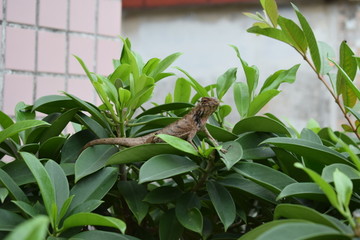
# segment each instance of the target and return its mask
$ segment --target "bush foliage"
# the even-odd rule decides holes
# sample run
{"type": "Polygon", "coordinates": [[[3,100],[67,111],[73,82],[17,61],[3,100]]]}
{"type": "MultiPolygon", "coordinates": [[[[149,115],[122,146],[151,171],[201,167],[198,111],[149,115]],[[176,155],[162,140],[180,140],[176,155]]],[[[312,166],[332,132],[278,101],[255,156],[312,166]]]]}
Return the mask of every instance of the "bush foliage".
{"type": "Polygon", "coordinates": [[[203,86],[185,70],[177,68],[183,77],[177,78],[173,93],[168,94],[164,103],[146,109],[142,106],[150,101],[154,91],[168,76],[176,76],[167,70],[181,54],[175,53],[163,59],[153,58],[146,62],[133,50],[129,39],[123,39],[123,47],[120,58],[113,61],[114,71],[107,77],[89,71],[81,58],[77,58],[102,102],[99,107],[68,93],[41,97],[32,106],[20,102],[15,108],[15,120],[0,111],[0,158],[11,157],[14,161],[0,163],[0,237],[7,239],[125,239],[129,240],[142,239],[237,239],[241,240],[318,239],[355,239],[360,236],[359,194],[360,172],[359,124],[360,116],[357,105],[360,93],[354,82],[360,61],[345,41],[340,44],[338,58],[326,43],[317,41],[309,23],[297,7],[293,5],[298,23],[280,15],[274,0],[260,0],[265,14],[244,13],[257,21],[247,32],[266,36],[290,45],[300,54],[334,99],[347,122],[342,131],[323,128],[313,121],[300,132],[284,123],[272,114],[258,115],[259,111],[280,92],[281,83],[294,83],[299,65],[272,73],[259,87],[259,69],[245,62],[236,46],[231,46],[239,60],[240,73],[237,66],[227,70],[211,85],[203,86]],[[197,150],[184,140],[166,135],[160,137],[166,142],[125,148],[106,145],[98,145],[82,151],[82,147],[92,139],[110,137],[137,137],[159,129],[182,117],[202,96],[213,96],[221,100],[231,90],[240,120],[232,127],[225,120],[232,110],[229,105],[222,104],[209,121],[206,128],[227,152],[222,152],[208,141],[201,132],[194,139],[197,150]],[[75,133],[67,133],[66,128],[71,124],[75,133]],[[237,80],[241,73],[247,81],[237,80]]]}

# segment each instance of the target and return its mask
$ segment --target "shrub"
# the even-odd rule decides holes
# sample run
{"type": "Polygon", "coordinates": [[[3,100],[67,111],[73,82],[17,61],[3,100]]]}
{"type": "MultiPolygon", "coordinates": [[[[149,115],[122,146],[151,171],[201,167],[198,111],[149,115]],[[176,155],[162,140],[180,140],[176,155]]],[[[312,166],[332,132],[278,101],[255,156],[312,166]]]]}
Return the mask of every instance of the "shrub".
{"type": "Polygon", "coordinates": [[[238,49],[233,46],[246,78],[245,82],[237,81],[237,68],[231,68],[217,78],[217,82],[206,87],[200,84],[183,69],[177,68],[185,76],[177,78],[173,94],[167,96],[164,103],[145,109],[143,105],[151,100],[153,90],[167,77],[176,74],[165,72],[181,54],[175,53],[163,59],[153,58],[144,63],[139,55],[132,50],[130,41],[125,39],[120,59],[114,61],[114,71],[108,77],[89,72],[84,62],[77,57],[103,104],[96,106],[68,93],[41,97],[30,106],[20,102],[16,107],[15,121],[0,111],[0,157],[9,156],[16,159],[10,163],[0,162],[0,236],[6,239],[101,239],[267,239],[354,239],[359,236],[359,213],[353,211],[359,208],[359,188],[360,172],[358,123],[360,115],[355,106],[360,97],[360,93],[353,82],[360,62],[345,41],[340,45],[339,64],[331,58],[329,46],[317,41],[308,22],[298,9],[293,5],[300,24],[279,15],[274,0],[260,0],[266,15],[246,13],[258,21],[247,31],[273,38],[289,44],[303,57],[334,98],[348,123],[342,132],[320,127],[313,122],[299,133],[271,114],[257,115],[264,105],[280,93],[279,86],[283,83],[294,83],[299,65],[277,71],[266,79],[261,87],[258,86],[259,71],[256,66],[251,66],[241,57],[238,49]],[[165,143],[145,144],[128,148],[105,145],[98,145],[82,150],[83,146],[92,139],[110,137],[137,137],[157,130],[184,116],[202,96],[214,96],[220,100],[232,88],[235,104],[241,120],[231,128],[224,118],[233,110],[229,105],[222,104],[209,120],[206,128],[227,152],[224,153],[200,132],[194,139],[197,150],[184,140],[175,137],[161,136],[165,143]],[[75,133],[66,133],[65,128],[72,124],[75,133]],[[37,120],[36,112],[47,115],[41,120],[37,120]],[[333,75],[330,62],[339,70],[333,75]]]}

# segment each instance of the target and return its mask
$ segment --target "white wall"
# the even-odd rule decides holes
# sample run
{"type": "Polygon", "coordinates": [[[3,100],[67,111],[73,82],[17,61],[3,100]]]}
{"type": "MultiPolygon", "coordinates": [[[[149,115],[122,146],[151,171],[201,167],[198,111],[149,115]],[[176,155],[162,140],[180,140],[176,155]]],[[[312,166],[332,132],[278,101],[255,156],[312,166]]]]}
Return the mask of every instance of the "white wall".
{"type": "MultiPolygon", "coordinates": [[[[270,112],[279,117],[289,119],[290,123],[299,128],[305,127],[308,118],[313,118],[320,122],[322,126],[338,126],[342,118],[330,95],[299,55],[289,46],[268,38],[247,33],[246,29],[250,27],[254,21],[244,16],[242,12],[253,12],[260,11],[258,4],[249,6],[241,4],[236,5],[208,7],[132,10],[123,9],[123,36],[129,37],[135,50],[146,60],[152,57],[158,57],[162,58],[174,52],[180,52],[184,53],[175,63],[205,85],[215,83],[217,77],[231,67],[239,67],[238,74],[238,81],[244,81],[244,74],[234,51],[227,44],[237,45],[243,57],[249,64],[258,66],[260,73],[260,81],[264,81],[270,74],[280,69],[287,69],[298,63],[301,63],[296,82],[291,85],[286,84],[280,89],[284,90],[265,107],[265,112],[270,112]]],[[[297,4],[312,26],[318,40],[324,41],[337,49],[341,41],[348,35],[350,44],[360,49],[359,34],[355,29],[359,29],[360,11],[359,4],[341,3],[325,3],[317,0],[317,3],[297,4]]],[[[161,90],[156,95],[157,102],[162,102],[167,93],[172,91],[173,80],[163,80],[168,82],[164,91],[164,82],[160,82],[161,90]]],[[[284,16],[297,19],[289,3],[279,6],[280,13],[284,16]]],[[[229,122],[236,123],[239,119],[235,107],[229,122]]],[[[227,96],[225,103],[233,105],[232,93],[227,96]]],[[[180,76],[179,71],[173,70],[180,76]]]]}

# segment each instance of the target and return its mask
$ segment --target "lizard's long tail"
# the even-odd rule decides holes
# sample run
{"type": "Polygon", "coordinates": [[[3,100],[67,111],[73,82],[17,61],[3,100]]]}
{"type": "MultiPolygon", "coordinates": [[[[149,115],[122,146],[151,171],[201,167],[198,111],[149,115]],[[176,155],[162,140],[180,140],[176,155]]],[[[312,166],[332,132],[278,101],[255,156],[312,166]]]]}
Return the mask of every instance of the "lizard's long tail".
{"type": "Polygon", "coordinates": [[[96,139],[89,142],[82,148],[82,151],[89,147],[96,145],[119,145],[129,147],[140,145],[144,144],[145,143],[144,139],[140,138],[103,138],[99,139],[96,139]]]}

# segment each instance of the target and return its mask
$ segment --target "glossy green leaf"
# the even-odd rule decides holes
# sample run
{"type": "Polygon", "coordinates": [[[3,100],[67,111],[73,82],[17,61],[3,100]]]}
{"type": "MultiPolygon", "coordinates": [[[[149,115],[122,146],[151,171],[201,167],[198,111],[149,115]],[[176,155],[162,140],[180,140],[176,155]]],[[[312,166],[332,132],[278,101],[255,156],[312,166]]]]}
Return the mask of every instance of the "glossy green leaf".
{"type": "Polygon", "coordinates": [[[305,54],[307,50],[308,46],[307,40],[306,40],[304,32],[301,29],[296,23],[289,19],[279,16],[278,21],[278,23],[284,33],[286,37],[294,48],[295,48],[302,53],[305,54]]]}
{"type": "Polygon", "coordinates": [[[183,153],[182,151],[178,150],[170,145],[165,143],[158,143],[156,144],[148,144],[140,145],[124,149],[114,154],[110,157],[106,163],[106,165],[119,164],[123,164],[137,162],[141,162],[146,161],[151,158],[158,155],[163,154],[177,154],[182,155],[183,153]]]}
{"type": "Polygon", "coordinates": [[[75,195],[75,196],[71,204],[70,210],[71,210],[89,200],[100,200],[105,196],[115,183],[117,179],[117,168],[107,167],[100,170],[95,173],[80,180],[74,185],[70,192],[70,195],[75,195]]]}
{"type": "Polygon", "coordinates": [[[320,54],[316,38],[314,34],[310,25],[307,20],[302,14],[297,7],[293,4],[291,5],[294,9],[303,31],[306,39],[308,43],[311,57],[315,67],[317,73],[320,73],[321,69],[321,61],[320,54]]]}
{"type": "Polygon", "coordinates": [[[174,210],[170,210],[161,216],[159,226],[159,234],[160,240],[179,240],[183,231],[183,227],[179,222],[176,217],[175,212],[174,210]]]}
{"type": "Polygon", "coordinates": [[[247,116],[253,116],[259,112],[270,100],[280,93],[280,91],[275,89],[269,89],[271,90],[264,91],[259,94],[260,95],[255,96],[252,102],[250,102],[250,103],[247,116]]]}
{"type": "Polygon", "coordinates": [[[192,161],[189,158],[176,155],[168,154],[162,154],[153,157],[143,164],[140,169],[139,178],[139,182],[142,183],[146,182],[159,180],[167,178],[174,176],[194,170],[199,167],[192,161]]]}
{"type": "Polygon", "coordinates": [[[159,79],[159,74],[166,70],[181,54],[182,56],[182,53],[175,53],[168,56],[159,62],[155,68],[150,74],[155,80],[159,79]]]}
{"type": "Polygon", "coordinates": [[[302,182],[300,183],[295,183],[287,185],[280,193],[277,197],[277,200],[281,200],[280,199],[292,197],[297,198],[301,198],[315,200],[319,201],[324,200],[326,199],[324,193],[319,187],[317,184],[308,182],[302,182]]]}
{"type": "Polygon", "coordinates": [[[65,219],[63,226],[61,230],[62,231],[64,231],[68,229],[73,227],[89,225],[102,226],[115,228],[119,230],[123,233],[125,232],[126,228],[126,224],[121,220],[117,218],[104,216],[98,214],[92,213],[79,213],[72,215],[65,219]]]}
{"type": "Polygon", "coordinates": [[[276,155],[275,161],[279,166],[282,171],[283,172],[288,175],[292,177],[296,180],[302,182],[306,181],[305,182],[310,180],[307,174],[301,170],[295,167],[294,168],[294,163],[298,162],[302,162],[301,161],[295,154],[290,153],[290,152],[280,148],[274,147],[271,148],[276,155]]]}
{"type": "MultiPolygon", "coordinates": [[[[81,232],[71,237],[70,240],[97,240],[101,239],[106,240],[141,240],[137,238],[132,236],[131,236],[118,233],[106,231],[96,230],[90,230],[92,231],[87,231],[81,232]]],[[[49,239],[47,240],[51,240],[53,239],[49,239]]],[[[60,239],[58,240],[62,240],[64,239],[60,239]]]]}
{"type": "Polygon", "coordinates": [[[222,144],[222,148],[226,150],[226,153],[221,153],[221,159],[224,163],[226,166],[227,170],[230,170],[234,164],[235,164],[242,159],[243,153],[242,147],[239,142],[234,141],[230,141],[232,142],[226,142],[222,144]]]}
{"type": "Polygon", "coordinates": [[[39,158],[47,158],[55,160],[60,157],[61,151],[64,144],[66,140],[66,138],[61,136],[54,136],[56,137],[52,137],[46,140],[40,145],[39,150],[39,158]]]}
{"type": "Polygon", "coordinates": [[[280,70],[276,72],[267,78],[262,87],[260,91],[261,92],[266,92],[267,90],[276,89],[283,83],[287,82],[288,83],[292,83],[294,82],[296,78],[296,74],[300,64],[297,64],[287,70],[280,70]]]}
{"type": "Polygon", "coordinates": [[[0,182],[2,186],[6,187],[10,194],[13,199],[27,202],[29,201],[26,195],[22,190],[6,171],[4,171],[1,167],[0,170],[0,182]]]}
{"type": "Polygon", "coordinates": [[[56,197],[56,205],[58,208],[59,213],[64,203],[69,197],[69,184],[65,174],[63,170],[60,166],[59,164],[52,160],[50,160],[45,164],[45,168],[53,184],[56,197]]]}
{"type": "Polygon", "coordinates": [[[9,193],[9,192],[6,188],[0,187],[0,202],[3,203],[4,203],[4,201],[8,195],[9,193]]]}
{"type": "Polygon", "coordinates": [[[346,175],[338,169],[336,169],[333,174],[334,184],[336,192],[337,192],[338,200],[343,206],[348,207],[349,205],[353,189],[353,185],[351,181],[347,175],[346,175]]]}
{"type": "Polygon", "coordinates": [[[122,64],[118,66],[111,75],[109,79],[111,83],[113,83],[116,87],[116,81],[119,80],[124,81],[128,79],[131,72],[131,69],[129,64],[122,64]]]}
{"type": "Polygon", "coordinates": [[[262,143],[270,144],[281,148],[291,152],[299,155],[327,165],[335,163],[339,163],[351,165],[353,164],[343,156],[343,155],[336,151],[321,144],[312,142],[308,140],[283,137],[278,137],[274,138],[269,138],[262,143]]]}
{"type": "Polygon", "coordinates": [[[72,135],[67,139],[62,148],[61,157],[61,163],[74,163],[78,157],[83,147],[86,143],[95,138],[95,136],[88,130],[82,130],[72,135]]]}
{"type": "Polygon", "coordinates": [[[0,208],[0,216],[1,214],[0,223],[0,231],[11,231],[17,226],[25,220],[24,218],[17,214],[12,211],[7,210],[0,208]]]}
{"type": "Polygon", "coordinates": [[[278,193],[288,185],[296,182],[295,180],[283,173],[272,168],[263,165],[258,163],[250,162],[240,162],[233,167],[234,171],[253,181],[275,193],[278,193]]]}
{"type": "Polygon", "coordinates": [[[159,135],[155,135],[173,147],[179,150],[192,155],[197,156],[199,155],[197,151],[192,144],[191,144],[187,141],[177,137],[165,134],[157,134],[159,135]]]}
{"type": "Polygon", "coordinates": [[[13,136],[18,133],[25,130],[33,128],[38,126],[42,126],[49,125],[48,123],[40,120],[24,120],[15,123],[6,128],[1,131],[0,132],[0,142],[2,142],[6,139],[13,136]]]}
{"type": "Polygon", "coordinates": [[[233,91],[234,99],[237,110],[239,113],[241,117],[243,117],[247,116],[248,108],[249,108],[250,100],[249,90],[247,84],[242,82],[237,82],[234,84],[233,91]]]}
{"type": "Polygon", "coordinates": [[[271,229],[272,230],[267,231],[259,236],[258,240],[286,240],[290,239],[294,240],[309,239],[322,239],[331,240],[338,239],[340,240],[347,239],[351,240],[348,236],[344,235],[337,231],[332,228],[319,224],[312,223],[306,222],[298,223],[292,222],[294,223],[287,223],[276,226],[271,229]]]}
{"type": "Polygon", "coordinates": [[[272,24],[276,29],[277,26],[277,20],[279,15],[278,12],[277,4],[276,4],[275,0],[260,0],[261,4],[265,11],[267,16],[268,16],[272,24]]]}
{"type": "Polygon", "coordinates": [[[31,204],[21,201],[13,201],[15,200],[11,201],[20,209],[25,213],[31,217],[34,217],[40,214],[40,213],[39,209],[34,206],[30,205],[31,204]]]}
{"type": "Polygon", "coordinates": [[[56,204],[56,194],[54,186],[51,178],[45,168],[41,163],[39,159],[38,159],[33,155],[29,153],[23,152],[20,153],[20,154],[35,178],[40,190],[42,198],[44,202],[45,207],[48,214],[53,224],[56,217],[57,212],[54,213],[54,206],[57,207],[56,204]]]}
{"type": "Polygon", "coordinates": [[[118,151],[119,150],[115,147],[107,145],[99,145],[97,146],[91,147],[84,150],[80,155],[75,163],[75,182],[77,182],[84,177],[89,175],[99,170],[104,167],[109,158],[110,157],[118,151]]]}
{"type": "Polygon", "coordinates": [[[328,74],[332,69],[332,63],[327,59],[334,59],[335,57],[335,53],[332,47],[326,43],[321,41],[318,41],[318,45],[320,54],[321,64],[321,74],[324,75],[328,74]]]}
{"type": "Polygon", "coordinates": [[[321,139],[316,133],[311,130],[307,128],[304,128],[301,132],[300,136],[301,138],[302,139],[310,141],[315,143],[322,144],[322,140],[321,139]]]}
{"type": "Polygon", "coordinates": [[[32,106],[32,111],[37,111],[49,114],[56,112],[60,112],[64,111],[64,106],[65,107],[67,107],[65,109],[70,109],[78,106],[77,105],[71,98],[70,98],[66,96],[56,95],[48,95],[39,98],[35,101],[33,107],[32,106]]]}
{"type": "Polygon", "coordinates": [[[325,194],[332,205],[333,206],[338,209],[339,209],[340,206],[335,191],[332,186],[328,183],[319,175],[314,171],[310,169],[305,167],[299,163],[296,163],[295,166],[305,171],[313,180],[322,190],[325,194]]]}
{"type": "Polygon", "coordinates": [[[291,42],[284,33],[284,32],[279,29],[275,28],[262,28],[258,26],[254,26],[247,29],[247,32],[266,36],[283,42],[290,44],[291,42]]]}
{"type": "MultiPolygon", "coordinates": [[[[6,114],[4,112],[0,111],[0,125],[1,129],[5,129],[9,127],[14,124],[13,120],[6,114]]],[[[20,140],[18,136],[17,135],[13,135],[11,138],[17,143],[20,143],[20,140]]]]}
{"type": "Polygon", "coordinates": [[[18,239],[27,240],[42,240],[46,238],[48,227],[49,221],[48,217],[44,216],[37,216],[33,218],[22,223],[15,228],[4,240],[20,240],[18,239]]]}
{"type": "Polygon", "coordinates": [[[236,78],[237,68],[230,68],[223,74],[217,78],[216,90],[217,96],[217,97],[220,101],[222,98],[228,90],[236,80],[236,78]]]}
{"type": "Polygon", "coordinates": [[[190,230],[198,233],[201,235],[203,227],[203,217],[199,209],[200,207],[200,202],[198,198],[194,192],[189,192],[187,193],[186,193],[178,199],[175,209],[176,217],[181,224],[181,225],[190,230]]]}
{"type": "Polygon", "coordinates": [[[348,165],[335,163],[325,167],[322,171],[321,177],[326,181],[329,182],[334,182],[333,175],[336,169],[340,170],[343,173],[354,182],[359,181],[360,181],[360,172],[358,171],[354,168],[348,165]]]}
{"type": "Polygon", "coordinates": [[[260,145],[261,142],[273,136],[271,133],[261,132],[247,132],[242,134],[234,141],[239,142],[242,147],[243,151],[243,153],[242,158],[248,160],[265,159],[275,157],[275,154],[273,150],[268,146],[260,145]]]}
{"type": "Polygon", "coordinates": [[[129,208],[134,215],[137,220],[138,224],[140,225],[142,221],[147,214],[148,213],[149,207],[148,203],[144,202],[143,200],[147,193],[147,191],[146,186],[138,184],[136,181],[120,181],[117,186],[120,193],[124,198],[129,208]]]}
{"type": "Polygon", "coordinates": [[[275,199],[276,197],[274,193],[254,182],[250,180],[246,179],[239,174],[233,174],[219,181],[219,183],[229,188],[233,188],[239,191],[243,194],[248,196],[251,198],[256,199],[267,202],[267,203],[276,204],[276,200],[275,199]]]}
{"type": "Polygon", "coordinates": [[[232,109],[230,105],[222,105],[218,108],[218,112],[221,119],[223,119],[231,113],[232,109]]]}
{"type": "Polygon", "coordinates": [[[189,82],[186,79],[182,78],[178,78],[176,81],[174,92],[174,102],[189,102],[190,98],[191,90],[191,86],[189,82]]]}
{"type": "Polygon", "coordinates": [[[249,117],[241,120],[237,123],[235,125],[233,129],[233,133],[236,134],[240,134],[242,133],[255,131],[260,132],[268,132],[272,133],[289,135],[290,137],[290,133],[286,127],[281,123],[273,119],[261,116],[252,116],[254,117],[249,117]]]}
{"type": "MultiPolygon", "coordinates": [[[[65,214],[65,216],[69,216],[78,213],[87,212],[91,212],[98,208],[104,201],[98,200],[94,200],[95,199],[91,200],[87,200],[84,202],[71,209],[71,202],[69,208],[66,210],[68,210],[65,214]]],[[[75,195],[71,195],[74,196],[75,198],[75,195]]]]}
{"type": "Polygon", "coordinates": [[[234,222],[236,215],[236,211],[235,204],[232,197],[225,187],[216,182],[212,181],[208,181],[206,185],[207,190],[210,197],[210,199],[220,219],[224,226],[225,231],[227,231],[228,227],[234,222]]]}
{"type": "Polygon", "coordinates": [[[341,229],[331,221],[329,219],[327,215],[323,214],[322,214],[311,208],[305,206],[292,204],[279,204],[275,209],[274,215],[274,219],[276,220],[281,218],[294,219],[300,219],[319,224],[327,226],[336,230],[341,231],[341,229]]]}

